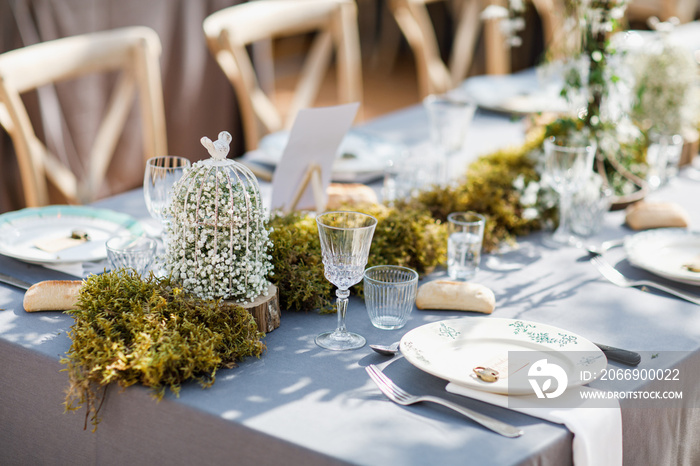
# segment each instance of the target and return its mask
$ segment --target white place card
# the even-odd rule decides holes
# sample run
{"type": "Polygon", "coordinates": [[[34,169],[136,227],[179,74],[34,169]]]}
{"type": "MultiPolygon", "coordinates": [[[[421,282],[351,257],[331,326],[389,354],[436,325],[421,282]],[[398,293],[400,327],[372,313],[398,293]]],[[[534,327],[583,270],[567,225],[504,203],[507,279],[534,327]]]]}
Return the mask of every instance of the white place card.
{"type": "MultiPolygon", "coordinates": [[[[359,107],[359,102],[341,105],[317,108],[303,109],[298,113],[290,133],[289,139],[274,173],[272,181],[272,195],[271,210],[283,209],[294,200],[295,195],[306,178],[307,172],[314,164],[320,168],[322,196],[325,202],[327,198],[326,190],[331,181],[332,169],[339,145],[352,125],[359,107]]],[[[312,183],[308,183],[296,206],[299,209],[316,209],[316,204],[312,187],[312,183]]]]}

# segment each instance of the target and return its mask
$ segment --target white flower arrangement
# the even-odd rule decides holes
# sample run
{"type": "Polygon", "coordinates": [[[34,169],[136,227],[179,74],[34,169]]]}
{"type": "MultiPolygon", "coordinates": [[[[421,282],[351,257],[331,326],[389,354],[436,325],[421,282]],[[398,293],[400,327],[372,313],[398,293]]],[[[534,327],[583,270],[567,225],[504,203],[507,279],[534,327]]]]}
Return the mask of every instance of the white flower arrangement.
{"type": "Polygon", "coordinates": [[[648,45],[639,52],[631,55],[629,62],[635,78],[632,109],[631,114],[637,124],[644,130],[666,135],[683,134],[685,130],[697,127],[700,113],[697,92],[695,85],[699,78],[698,67],[691,52],[684,47],[671,43],[667,38],[665,32],[661,32],[661,43],[648,45]]]}
{"type": "Polygon", "coordinates": [[[268,283],[267,278],[272,272],[271,257],[267,251],[272,246],[266,226],[267,222],[265,212],[260,199],[257,181],[247,168],[233,161],[221,157],[194,163],[177,184],[168,210],[172,220],[167,230],[168,237],[165,262],[166,269],[176,281],[181,282],[184,290],[205,299],[226,299],[241,302],[251,301],[267,291],[268,283]]]}

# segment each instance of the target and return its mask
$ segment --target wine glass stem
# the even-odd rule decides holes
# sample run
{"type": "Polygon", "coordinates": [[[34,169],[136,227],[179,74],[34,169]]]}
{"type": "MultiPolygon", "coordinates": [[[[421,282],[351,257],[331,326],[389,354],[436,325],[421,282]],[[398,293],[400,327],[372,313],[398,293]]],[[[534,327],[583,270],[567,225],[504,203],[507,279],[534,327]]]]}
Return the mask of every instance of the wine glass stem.
{"type": "Polygon", "coordinates": [[[337,303],[337,318],[338,320],[336,332],[338,334],[343,334],[347,333],[346,325],[345,320],[349,295],[350,293],[348,289],[336,289],[337,303]]]}
{"type": "Polygon", "coordinates": [[[560,196],[560,209],[559,207],[560,212],[559,225],[556,232],[560,235],[569,235],[571,231],[570,226],[570,209],[571,193],[567,190],[563,190],[560,196]]]}

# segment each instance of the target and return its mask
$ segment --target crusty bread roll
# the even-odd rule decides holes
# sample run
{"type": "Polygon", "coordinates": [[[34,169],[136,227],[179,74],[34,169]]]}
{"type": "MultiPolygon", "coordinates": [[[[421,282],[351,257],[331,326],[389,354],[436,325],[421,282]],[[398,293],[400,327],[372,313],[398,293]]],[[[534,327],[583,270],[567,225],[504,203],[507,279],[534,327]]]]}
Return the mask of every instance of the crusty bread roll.
{"type": "Polygon", "coordinates": [[[678,204],[665,202],[649,202],[641,201],[629,206],[626,210],[626,222],[631,229],[636,230],[642,230],[655,228],[672,227],[688,227],[689,223],[689,217],[686,211],[678,204]]]}
{"type": "Polygon", "coordinates": [[[377,196],[373,189],[365,185],[353,183],[351,184],[331,183],[327,189],[328,199],[326,208],[330,210],[336,209],[346,205],[351,205],[374,204],[378,203],[377,196]]]}
{"type": "Polygon", "coordinates": [[[26,291],[23,304],[26,312],[47,311],[62,311],[75,309],[77,304],[80,289],[82,285],[82,281],[60,280],[53,280],[49,281],[44,281],[34,284],[26,291]]]}
{"type": "Polygon", "coordinates": [[[472,311],[491,314],[495,307],[495,297],[493,292],[488,288],[480,284],[465,282],[460,282],[444,280],[436,280],[421,285],[418,290],[416,300],[416,306],[420,309],[432,309],[455,310],[472,311]]]}

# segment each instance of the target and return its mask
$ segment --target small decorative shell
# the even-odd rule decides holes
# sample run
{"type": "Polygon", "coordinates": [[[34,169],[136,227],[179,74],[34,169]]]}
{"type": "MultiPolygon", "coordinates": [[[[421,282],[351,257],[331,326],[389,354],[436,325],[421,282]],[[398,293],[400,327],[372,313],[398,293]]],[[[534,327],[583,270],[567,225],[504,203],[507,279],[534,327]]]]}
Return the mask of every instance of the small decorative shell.
{"type": "Polygon", "coordinates": [[[226,159],[230,149],[230,143],[232,140],[232,136],[226,130],[219,133],[217,141],[212,142],[208,137],[202,137],[200,141],[203,146],[207,149],[212,158],[218,160],[222,160],[226,159]]]}

